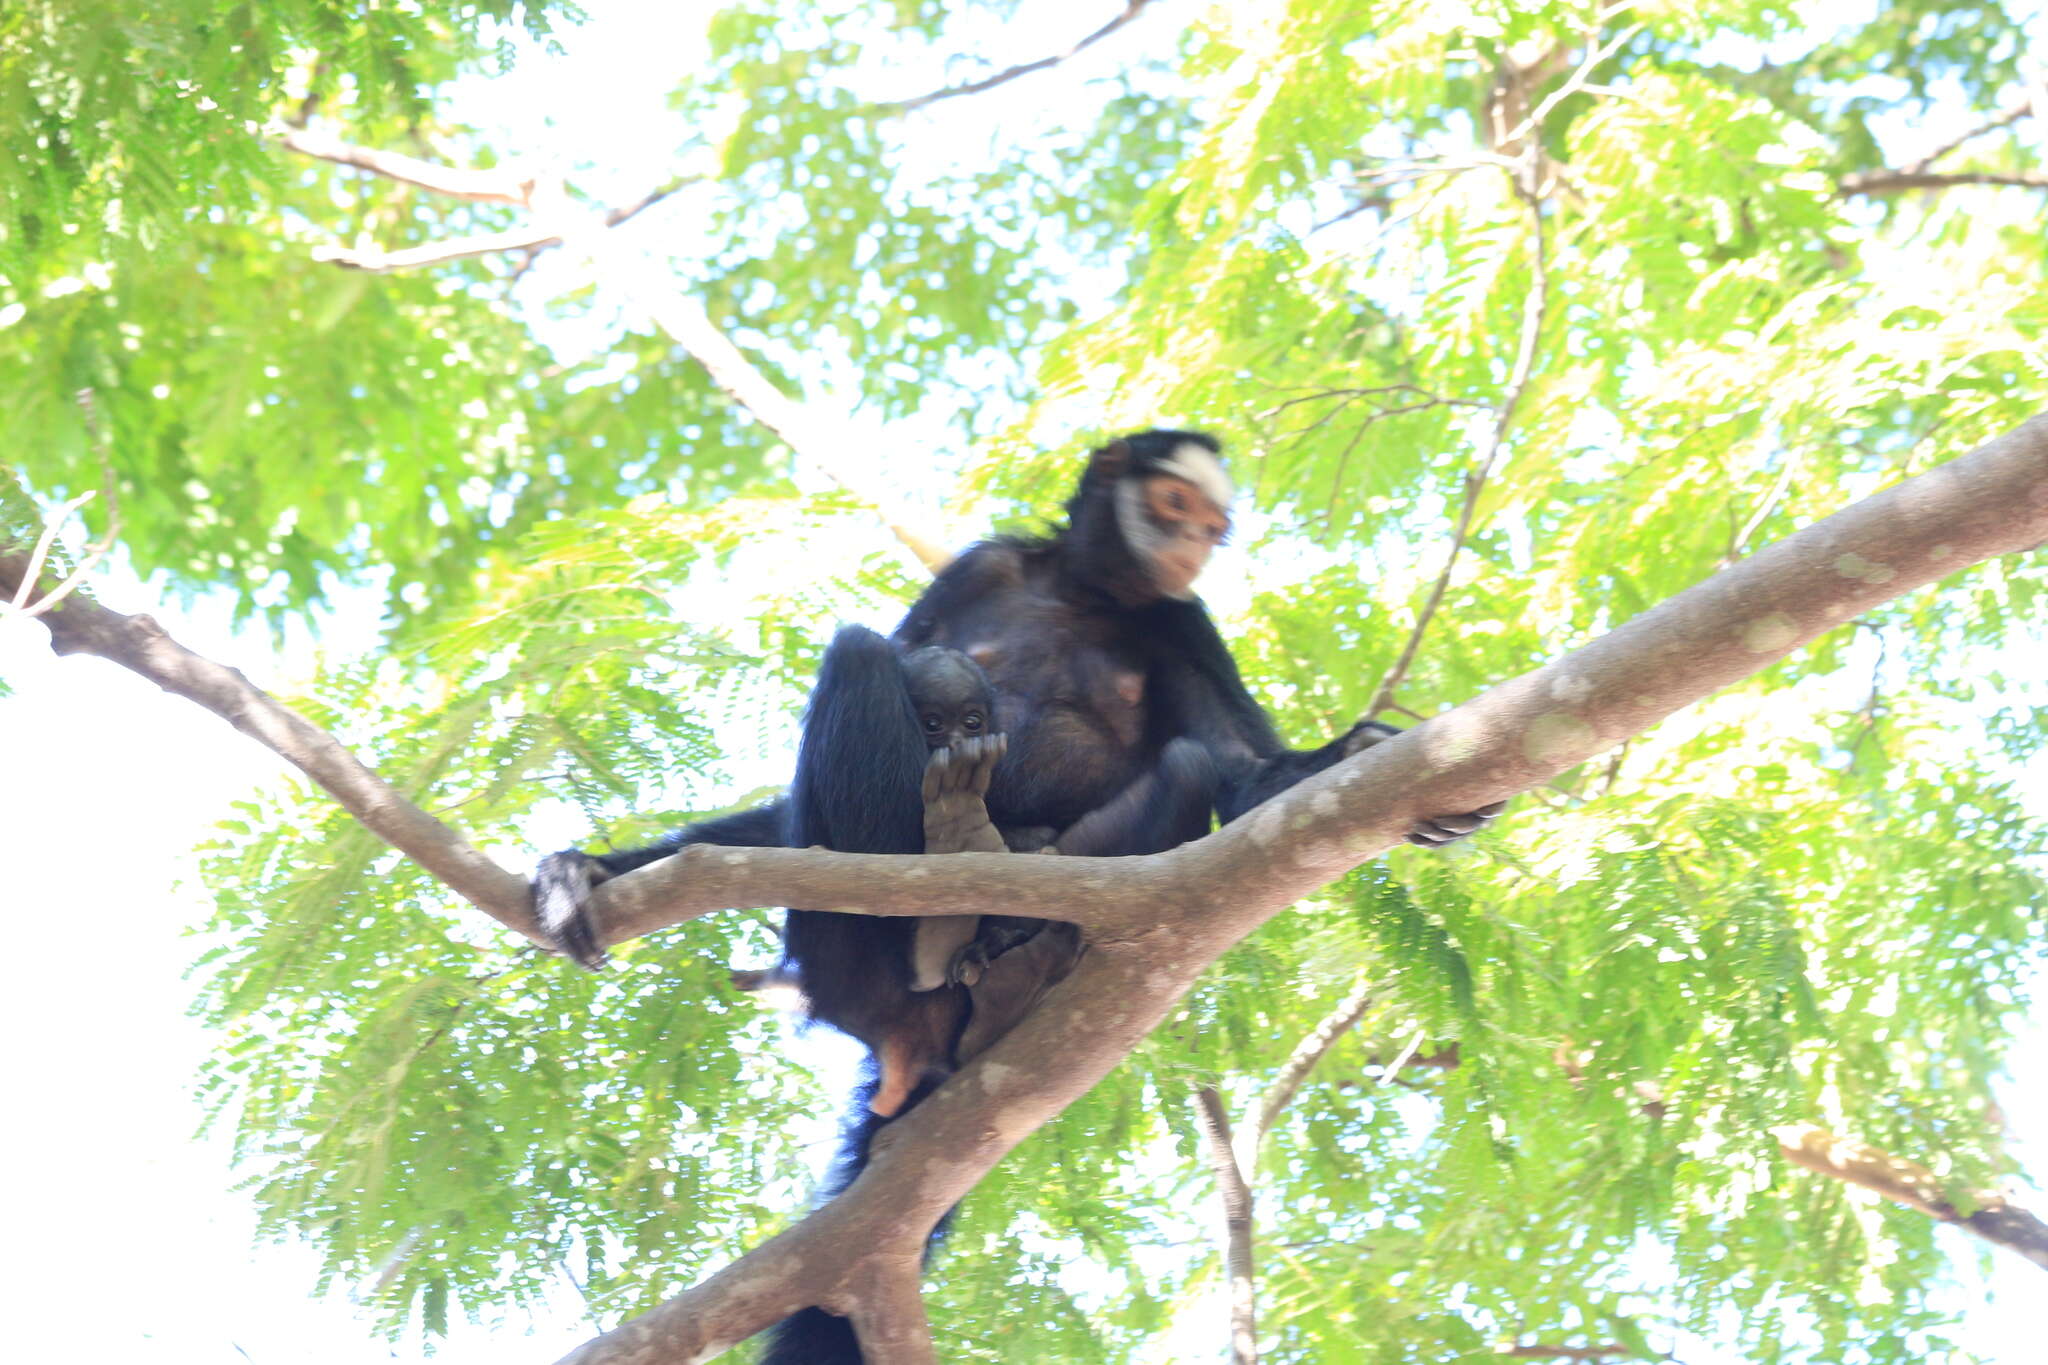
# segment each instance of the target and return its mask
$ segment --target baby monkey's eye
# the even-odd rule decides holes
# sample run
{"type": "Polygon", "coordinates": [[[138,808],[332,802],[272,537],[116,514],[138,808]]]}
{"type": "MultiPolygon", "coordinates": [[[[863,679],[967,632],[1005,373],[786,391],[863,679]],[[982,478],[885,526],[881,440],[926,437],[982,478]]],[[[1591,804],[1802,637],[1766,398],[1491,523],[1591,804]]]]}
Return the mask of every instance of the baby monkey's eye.
{"type": "Polygon", "coordinates": [[[926,715],[923,719],[923,727],[926,733],[933,734],[939,733],[943,728],[943,721],[936,715],[926,715]]]}
{"type": "Polygon", "coordinates": [[[970,712],[964,718],[964,727],[971,732],[980,730],[984,724],[984,717],[979,713],[970,712]]]}

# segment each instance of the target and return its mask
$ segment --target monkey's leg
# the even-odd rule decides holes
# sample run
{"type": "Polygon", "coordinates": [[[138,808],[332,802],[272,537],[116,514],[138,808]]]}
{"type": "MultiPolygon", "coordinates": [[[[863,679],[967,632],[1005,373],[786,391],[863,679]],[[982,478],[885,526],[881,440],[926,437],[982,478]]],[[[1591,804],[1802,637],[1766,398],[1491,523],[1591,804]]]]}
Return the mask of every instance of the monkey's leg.
{"type": "Polygon", "coordinates": [[[953,1048],[968,1009],[966,992],[956,986],[908,996],[891,1010],[874,1012],[875,1027],[854,1033],[875,1052],[879,1074],[876,1092],[869,1102],[870,1111],[883,1118],[893,1117],[923,1084],[945,1078],[954,1071],[953,1048]]]}

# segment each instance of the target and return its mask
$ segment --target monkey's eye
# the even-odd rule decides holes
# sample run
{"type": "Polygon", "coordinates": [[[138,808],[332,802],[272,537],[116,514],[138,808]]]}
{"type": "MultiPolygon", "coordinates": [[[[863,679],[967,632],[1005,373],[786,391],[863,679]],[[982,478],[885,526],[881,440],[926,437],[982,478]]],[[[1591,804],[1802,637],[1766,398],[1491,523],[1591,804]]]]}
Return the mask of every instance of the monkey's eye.
{"type": "Polygon", "coordinates": [[[1171,510],[1178,512],[1186,511],[1188,507],[1188,501],[1180,489],[1169,487],[1164,494],[1163,499],[1165,506],[1171,510]]]}
{"type": "Polygon", "coordinates": [[[930,734],[939,734],[944,728],[942,719],[934,714],[925,715],[922,722],[925,733],[930,734]]]}
{"type": "Polygon", "coordinates": [[[982,729],[985,724],[983,716],[979,713],[970,712],[964,718],[963,722],[964,728],[970,732],[976,732],[982,729]]]}

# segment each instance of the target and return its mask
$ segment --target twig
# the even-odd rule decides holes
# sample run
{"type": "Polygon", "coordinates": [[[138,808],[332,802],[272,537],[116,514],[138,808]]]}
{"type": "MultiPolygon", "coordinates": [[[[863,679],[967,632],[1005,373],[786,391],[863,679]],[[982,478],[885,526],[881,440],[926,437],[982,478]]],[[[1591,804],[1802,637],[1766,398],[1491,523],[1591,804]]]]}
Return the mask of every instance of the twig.
{"type": "Polygon", "coordinates": [[[697,175],[676,176],[666,183],[651,190],[629,204],[618,206],[606,211],[602,220],[606,227],[618,226],[691,185],[701,183],[705,177],[697,175]]]}
{"type": "Polygon", "coordinates": [[[909,113],[943,100],[981,93],[1027,75],[1059,65],[1111,35],[1136,18],[1154,0],[1128,0],[1122,12],[1063,52],[1011,67],[987,77],[961,85],[946,87],[910,99],[883,103],[873,107],[879,112],[909,113]]]}
{"type": "Polygon", "coordinates": [[[1720,561],[1722,568],[1733,563],[1787,490],[1793,476],[1799,465],[1798,452],[1792,451],[1786,454],[1783,465],[1776,480],[1746,522],[1731,539],[1728,549],[1720,561]]]}
{"type": "Polygon", "coordinates": [[[803,406],[785,394],[754,366],[713,322],[695,298],[676,292],[643,305],[655,322],[704,367],[714,384],[826,477],[868,505],[887,528],[927,569],[935,572],[951,560],[950,554],[886,511],[882,497],[866,491],[826,453],[835,441],[819,429],[803,406]]]}
{"type": "Polygon", "coordinates": [[[99,427],[94,391],[90,387],[79,390],[76,396],[90,446],[100,458],[102,488],[81,494],[61,506],[50,516],[35,545],[11,603],[0,603],[0,615],[33,618],[47,614],[71,594],[110,553],[121,529],[118,486],[104,434],[99,427]],[[50,592],[31,603],[26,602],[62,527],[71,515],[96,495],[103,494],[108,514],[107,530],[100,539],[87,545],[67,575],[50,592]]]}
{"type": "Polygon", "coordinates": [[[1203,1137],[1205,1154],[1216,1181],[1223,1218],[1224,1263],[1229,1292],[1229,1334],[1232,1365],[1257,1365],[1253,1193],[1235,1153],[1227,1112],[1215,1086],[1202,1086],[1195,1094],[1194,1113],[1203,1137]]]}
{"type": "Polygon", "coordinates": [[[1406,678],[1434,616],[1443,599],[1473,523],[1481,493],[1504,444],[1508,429],[1529,385],[1548,305],[1548,269],[1541,201],[1516,173],[1510,172],[1511,185],[1530,211],[1532,223],[1532,282],[1524,302],[1524,311],[1515,358],[1501,404],[1478,457],[1476,470],[1466,476],[1463,500],[1446,559],[1399,654],[1373,693],[1364,713],[1367,720],[1383,710],[1406,678]]]}

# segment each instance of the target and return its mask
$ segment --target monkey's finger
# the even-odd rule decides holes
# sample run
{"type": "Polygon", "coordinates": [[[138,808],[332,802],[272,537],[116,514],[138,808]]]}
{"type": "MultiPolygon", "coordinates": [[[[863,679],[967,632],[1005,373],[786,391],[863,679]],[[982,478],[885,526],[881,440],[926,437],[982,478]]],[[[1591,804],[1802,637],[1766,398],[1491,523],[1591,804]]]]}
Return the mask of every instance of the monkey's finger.
{"type": "Polygon", "coordinates": [[[965,785],[978,795],[985,795],[992,778],[994,767],[1004,751],[1005,743],[1002,736],[989,736],[983,743],[976,764],[965,785]]]}
{"type": "Polygon", "coordinates": [[[921,788],[922,799],[928,804],[943,792],[945,779],[950,765],[950,751],[944,747],[931,753],[924,773],[921,788]]]}
{"type": "Polygon", "coordinates": [[[1448,832],[1453,835],[1461,835],[1468,834],[1482,827],[1486,822],[1486,817],[1475,813],[1449,814],[1432,817],[1422,823],[1448,832]]]}

